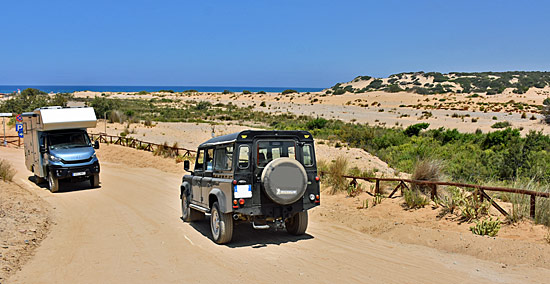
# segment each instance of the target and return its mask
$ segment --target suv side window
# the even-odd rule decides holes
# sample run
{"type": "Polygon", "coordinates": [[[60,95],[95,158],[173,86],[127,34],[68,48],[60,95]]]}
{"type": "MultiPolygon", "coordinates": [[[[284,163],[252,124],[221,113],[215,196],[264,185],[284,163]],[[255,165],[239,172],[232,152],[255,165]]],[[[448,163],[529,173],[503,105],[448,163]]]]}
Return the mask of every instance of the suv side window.
{"type": "Polygon", "coordinates": [[[249,163],[250,157],[250,149],[249,145],[241,145],[240,147],[239,145],[238,160],[238,167],[241,169],[245,169],[249,167],[250,161],[249,163]]]}
{"type": "Polygon", "coordinates": [[[228,171],[232,170],[233,150],[233,146],[226,146],[224,147],[216,148],[214,155],[214,170],[215,172],[224,171],[228,171]]]}
{"type": "Polygon", "coordinates": [[[210,148],[206,150],[206,157],[205,161],[206,167],[205,171],[212,171],[213,169],[214,150],[213,148],[212,148],[210,148]]]}
{"type": "Polygon", "coordinates": [[[194,169],[194,171],[203,171],[204,157],[205,153],[204,149],[203,149],[198,152],[196,161],[194,169]]]}
{"type": "Polygon", "coordinates": [[[303,155],[303,160],[304,166],[309,167],[313,166],[312,146],[309,144],[305,144],[302,149],[303,155]]]}

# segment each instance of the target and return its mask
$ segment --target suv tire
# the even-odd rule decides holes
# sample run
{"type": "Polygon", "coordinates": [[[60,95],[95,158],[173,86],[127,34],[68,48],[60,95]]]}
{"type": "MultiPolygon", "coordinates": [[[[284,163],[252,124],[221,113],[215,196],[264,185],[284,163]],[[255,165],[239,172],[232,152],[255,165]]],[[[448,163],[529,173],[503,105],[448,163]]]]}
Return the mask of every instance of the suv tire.
{"type": "Polygon", "coordinates": [[[187,195],[183,194],[181,198],[182,206],[182,220],[185,222],[189,222],[198,221],[204,219],[204,215],[203,213],[189,207],[189,200],[187,195]]]}
{"type": "Polygon", "coordinates": [[[233,230],[233,220],[230,214],[225,214],[220,211],[218,202],[214,202],[211,210],[210,225],[213,239],[215,243],[220,244],[224,244],[230,242],[232,238],[233,230]]]}
{"type": "Polygon", "coordinates": [[[305,232],[307,228],[308,224],[308,215],[307,211],[303,211],[297,213],[293,216],[287,219],[285,222],[286,229],[289,234],[296,235],[303,235],[305,232]]]}

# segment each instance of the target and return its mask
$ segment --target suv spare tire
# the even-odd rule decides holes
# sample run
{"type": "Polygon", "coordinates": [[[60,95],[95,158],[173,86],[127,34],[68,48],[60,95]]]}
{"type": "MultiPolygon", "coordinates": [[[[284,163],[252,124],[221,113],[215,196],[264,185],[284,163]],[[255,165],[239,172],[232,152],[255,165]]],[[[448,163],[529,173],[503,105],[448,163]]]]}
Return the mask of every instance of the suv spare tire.
{"type": "Polygon", "coordinates": [[[262,173],[261,179],[266,193],[270,199],[279,204],[284,205],[292,204],[302,198],[307,186],[307,174],[303,166],[296,160],[289,158],[277,158],[268,163],[262,173]]]}

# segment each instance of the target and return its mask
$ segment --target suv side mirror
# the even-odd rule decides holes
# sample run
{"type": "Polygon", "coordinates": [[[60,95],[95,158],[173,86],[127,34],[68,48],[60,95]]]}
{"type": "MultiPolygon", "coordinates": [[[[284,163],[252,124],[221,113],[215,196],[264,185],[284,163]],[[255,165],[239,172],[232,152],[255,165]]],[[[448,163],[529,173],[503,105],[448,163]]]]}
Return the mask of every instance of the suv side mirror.
{"type": "Polygon", "coordinates": [[[184,170],[188,172],[189,172],[190,164],[189,160],[184,160],[184,170]]]}
{"type": "Polygon", "coordinates": [[[94,149],[99,149],[99,141],[96,140],[94,143],[94,149]]]}

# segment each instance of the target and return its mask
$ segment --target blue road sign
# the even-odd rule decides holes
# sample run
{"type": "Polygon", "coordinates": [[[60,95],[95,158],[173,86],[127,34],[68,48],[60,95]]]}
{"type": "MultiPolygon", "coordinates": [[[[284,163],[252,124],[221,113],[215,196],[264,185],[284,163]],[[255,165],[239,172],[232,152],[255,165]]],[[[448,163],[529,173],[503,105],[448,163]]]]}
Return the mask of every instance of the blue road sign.
{"type": "Polygon", "coordinates": [[[23,132],[21,130],[19,133],[18,131],[18,136],[21,138],[25,137],[24,136],[23,132]]]}
{"type": "Polygon", "coordinates": [[[16,131],[21,132],[23,131],[23,124],[21,123],[17,123],[16,126],[16,131]]]}
{"type": "Polygon", "coordinates": [[[16,120],[19,122],[22,122],[22,118],[21,114],[19,114],[16,116],[16,120]]]}

